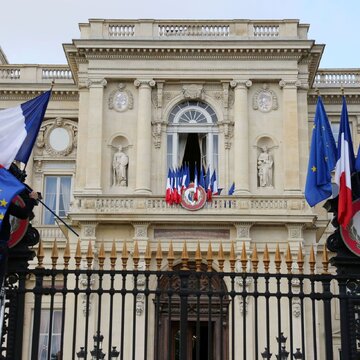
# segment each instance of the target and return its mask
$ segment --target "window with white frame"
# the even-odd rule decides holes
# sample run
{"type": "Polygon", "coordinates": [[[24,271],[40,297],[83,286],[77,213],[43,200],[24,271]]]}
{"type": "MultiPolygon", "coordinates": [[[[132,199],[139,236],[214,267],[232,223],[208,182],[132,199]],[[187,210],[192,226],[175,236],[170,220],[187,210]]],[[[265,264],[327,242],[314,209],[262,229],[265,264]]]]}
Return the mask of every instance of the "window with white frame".
{"type": "Polygon", "coordinates": [[[61,338],[62,316],[62,310],[53,310],[51,313],[50,310],[42,310],[41,313],[40,329],[39,338],[39,347],[38,360],[52,360],[54,355],[58,355],[60,351],[61,338]],[[49,346],[50,348],[50,357],[48,356],[49,352],[49,346]]]}
{"type": "Polygon", "coordinates": [[[217,117],[215,112],[210,105],[201,101],[186,101],[176,105],[171,111],[168,120],[167,151],[167,162],[168,168],[175,168],[180,167],[186,164],[190,166],[190,178],[192,179],[194,175],[194,170],[196,166],[199,174],[200,164],[205,172],[209,167],[211,172],[217,170],[218,160],[218,134],[217,117]]]}
{"type": "MultiPolygon", "coordinates": [[[[71,176],[52,176],[45,176],[44,183],[44,200],[46,205],[55,213],[60,217],[65,217],[69,209],[70,202],[71,184],[71,176]]],[[[55,217],[49,210],[45,209],[43,219],[43,223],[46,225],[51,225],[55,224],[55,217]]]]}

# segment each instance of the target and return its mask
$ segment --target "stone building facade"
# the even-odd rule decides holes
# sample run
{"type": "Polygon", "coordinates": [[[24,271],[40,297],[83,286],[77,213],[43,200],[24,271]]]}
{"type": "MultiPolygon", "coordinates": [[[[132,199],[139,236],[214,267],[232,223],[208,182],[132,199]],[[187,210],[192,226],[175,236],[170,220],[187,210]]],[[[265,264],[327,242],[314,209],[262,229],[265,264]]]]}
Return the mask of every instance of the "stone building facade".
{"type": "MultiPolygon", "coordinates": [[[[190,253],[194,253],[198,241],[205,252],[210,241],[215,247],[221,240],[226,252],[230,250],[230,240],[234,240],[238,258],[244,242],[249,255],[255,243],[260,253],[267,244],[272,255],[278,242],[283,252],[289,242],[292,253],[296,254],[300,243],[307,255],[311,246],[324,242],[329,217],[321,207],[310,208],[304,198],[304,194],[311,130],[318,88],[334,130],[338,131],[341,107],[341,87],[347,96],[349,116],[355,149],[359,142],[360,106],[360,69],[318,69],[324,47],[308,38],[309,26],[296,20],[257,21],[241,20],[198,21],[180,20],[115,20],[95,19],[80,25],[80,37],[63,45],[68,65],[16,65],[8,63],[4,54],[0,52],[0,107],[5,108],[19,104],[48,89],[51,81],[55,80],[52,96],[30,161],[27,167],[28,183],[43,193],[46,202],[80,234],[81,248],[85,252],[90,241],[97,250],[103,241],[106,253],[110,251],[113,239],[120,243],[126,240],[131,254],[134,239],[138,241],[141,257],[149,241],[154,251],[159,240],[165,250],[172,241],[178,259],[185,239],[190,253]],[[199,163],[216,172],[222,193],[196,211],[190,211],[178,205],[168,205],[164,199],[168,168],[182,165],[185,159],[192,164],[199,163]],[[234,181],[236,191],[230,196],[226,194],[234,181]]],[[[74,250],[78,239],[74,234],[58,227],[53,217],[39,206],[33,224],[39,229],[45,250],[50,251],[53,239],[57,239],[59,248],[64,248],[67,236],[74,250]]]]}

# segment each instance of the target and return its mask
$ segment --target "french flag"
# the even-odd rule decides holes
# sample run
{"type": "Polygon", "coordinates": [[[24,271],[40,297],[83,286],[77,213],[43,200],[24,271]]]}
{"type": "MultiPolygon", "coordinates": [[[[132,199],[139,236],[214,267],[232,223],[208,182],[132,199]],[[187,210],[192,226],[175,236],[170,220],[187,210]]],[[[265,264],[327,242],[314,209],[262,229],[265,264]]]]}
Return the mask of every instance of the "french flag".
{"type": "Polygon", "coordinates": [[[166,185],[166,192],[165,199],[168,204],[171,204],[172,191],[171,184],[171,178],[172,174],[170,169],[169,167],[168,173],[166,185]]]}
{"type": "Polygon", "coordinates": [[[51,89],[41,95],[15,107],[0,110],[0,164],[8,169],[13,161],[16,160],[26,164],[30,156],[44,116],[51,94],[51,89]]]}
{"type": "Polygon", "coordinates": [[[335,171],[335,181],[339,188],[338,207],[338,221],[341,226],[346,227],[351,219],[352,215],[352,198],[351,175],[354,168],[355,160],[349,124],[345,97],[343,95],[343,101],[339,133],[338,144],[337,161],[335,171]]]}

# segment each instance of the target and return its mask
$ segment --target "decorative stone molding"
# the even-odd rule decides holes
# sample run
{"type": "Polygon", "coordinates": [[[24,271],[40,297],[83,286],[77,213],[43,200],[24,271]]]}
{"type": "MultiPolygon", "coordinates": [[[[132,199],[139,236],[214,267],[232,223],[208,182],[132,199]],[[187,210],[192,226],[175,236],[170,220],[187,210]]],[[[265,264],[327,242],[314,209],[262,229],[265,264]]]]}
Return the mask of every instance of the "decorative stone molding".
{"type": "Polygon", "coordinates": [[[233,80],[230,82],[230,86],[235,89],[241,88],[242,89],[250,88],[252,85],[252,81],[250,80],[233,80]]]}
{"type": "Polygon", "coordinates": [[[87,87],[90,88],[102,88],[106,87],[107,83],[108,82],[104,79],[89,79],[87,82],[87,87]]]}
{"type": "Polygon", "coordinates": [[[288,232],[288,241],[290,242],[292,242],[297,241],[295,242],[301,241],[302,243],[303,239],[303,232],[304,224],[300,223],[301,224],[286,224],[286,225],[288,232]]]}
{"type": "Polygon", "coordinates": [[[77,123],[71,120],[65,119],[58,117],[59,118],[44,121],[40,129],[36,142],[36,146],[35,155],[43,155],[43,148],[50,156],[67,156],[72,153],[77,146],[77,139],[78,127],[77,123]]]}
{"type": "Polygon", "coordinates": [[[231,85],[227,82],[225,82],[223,83],[222,84],[223,89],[222,94],[222,101],[224,109],[228,109],[229,105],[229,85],[231,85]]]}
{"type": "Polygon", "coordinates": [[[155,86],[156,82],[152,79],[136,79],[134,82],[135,87],[142,88],[150,88],[155,86]]]}
{"type": "Polygon", "coordinates": [[[162,126],[161,122],[157,121],[156,122],[152,122],[152,131],[153,141],[155,148],[159,149],[161,146],[161,136],[162,126]]]}
{"type": "Polygon", "coordinates": [[[280,80],[279,83],[280,88],[284,89],[289,88],[297,88],[301,87],[301,81],[297,79],[295,80],[280,80]]]}
{"type": "Polygon", "coordinates": [[[234,223],[234,225],[236,229],[236,233],[237,235],[236,240],[249,240],[251,239],[250,234],[250,230],[253,224],[253,223],[248,222],[250,223],[243,222],[245,223],[240,222],[242,223],[234,223]]]}
{"type": "Polygon", "coordinates": [[[148,229],[149,223],[143,222],[139,222],[141,223],[134,223],[132,224],[134,228],[134,240],[148,240],[148,229]]]}
{"type": "Polygon", "coordinates": [[[96,239],[96,230],[98,223],[96,222],[85,222],[82,224],[81,231],[81,237],[84,239],[92,240],[90,239],[96,239]]]}
{"type": "Polygon", "coordinates": [[[193,100],[198,99],[204,100],[205,91],[204,90],[203,85],[192,84],[190,85],[184,85],[182,88],[182,93],[185,99],[189,100],[193,100]]]}
{"type": "Polygon", "coordinates": [[[255,93],[253,97],[253,109],[255,110],[259,110],[262,112],[269,112],[272,110],[277,110],[278,108],[278,100],[276,95],[275,92],[269,89],[267,84],[264,84],[262,88],[263,89],[258,89],[255,93]]]}
{"type": "Polygon", "coordinates": [[[131,92],[127,89],[126,88],[126,84],[122,83],[120,83],[119,85],[118,83],[118,88],[114,90],[110,93],[108,101],[108,105],[109,109],[113,109],[119,112],[123,112],[127,110],[133,109],[133,96],[131,92]]]}
{"type": "Polygon", "coordinates": [[[231,147],[231,139],[233,136],[234,128],[234,124],[229,122],[227,122],[223,124],[224,140],[225,149],[229,150],[231,147]]]}

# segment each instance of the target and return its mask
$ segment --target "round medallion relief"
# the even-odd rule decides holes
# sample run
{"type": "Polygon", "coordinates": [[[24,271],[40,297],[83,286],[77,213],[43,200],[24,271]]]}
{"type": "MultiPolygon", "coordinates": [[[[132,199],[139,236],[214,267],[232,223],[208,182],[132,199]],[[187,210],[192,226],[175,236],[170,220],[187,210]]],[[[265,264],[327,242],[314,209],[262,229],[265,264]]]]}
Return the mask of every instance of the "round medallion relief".
{"type": "Polygon", "coordinates": [[[272,95],[269,91],[265,90],[262,90],[258,95],[257,100],[258,108],[263,112],[267,112],[271,110],[273,104],[272,95]]]}
{"type": "Polygon", "coordinates": [[[115,109],[119,111],[123,111],[127,109],[129,102],[129,97],[127,93],[123,91],[120,91],[116,93],[113,99],[113,104],[115,109]]]}
{"type": "Polygon", "coordinates": [[[49,142],[51,147],[57,152],[63,151],[67,149],[70,145],[70,141],[71,141],[69,132],[65,129],[60,127],[52,130],[49,135],[49,142]]]}

